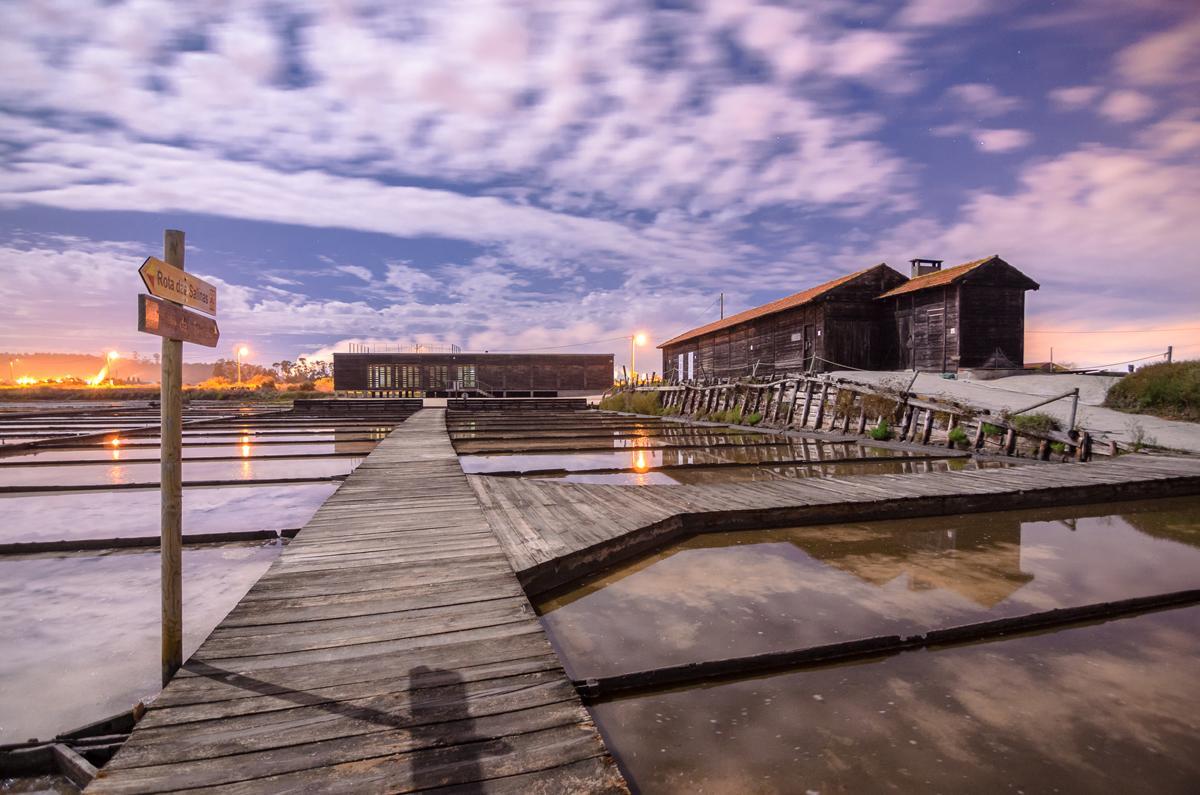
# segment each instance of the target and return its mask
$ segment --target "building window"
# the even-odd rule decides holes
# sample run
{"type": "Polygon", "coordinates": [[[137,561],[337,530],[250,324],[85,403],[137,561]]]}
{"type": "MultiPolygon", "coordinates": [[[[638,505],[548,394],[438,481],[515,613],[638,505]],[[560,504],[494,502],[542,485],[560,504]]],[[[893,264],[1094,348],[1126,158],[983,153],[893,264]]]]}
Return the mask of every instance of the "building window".
{"type": "Polygon", "coordinates": [[[427,367],[427,378],[430,390],[440,390],[445,388],[447,375],[447,367],[443,365],[431,365],[427,367]]]}
{"type": "Polygon", "coordinates": [[[421,388],[419,367],[414,365],[403,365],[400,369],[400,381],[399,385],[405,389],[414,390],[421,388]]]}
{"type": "Polygon", "coordinates": [[[471,389],[476,388],[477,384],[476,379],[476,369],[475,365],[463,365],[458,368],[459,372],[459,379],[461,382],[461,387],[465,389],[471,389]]]}

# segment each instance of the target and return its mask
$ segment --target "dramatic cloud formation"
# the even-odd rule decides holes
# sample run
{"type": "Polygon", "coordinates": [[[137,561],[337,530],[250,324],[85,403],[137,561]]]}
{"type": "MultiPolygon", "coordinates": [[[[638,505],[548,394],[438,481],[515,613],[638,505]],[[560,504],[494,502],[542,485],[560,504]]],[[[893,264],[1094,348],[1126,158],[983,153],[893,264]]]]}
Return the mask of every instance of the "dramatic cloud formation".
{"type": "Polygon", "coordinates": [[[1078,0],[1047,16],[1036,3],[829,0],[795,5],[724,0],[667,8],[619,1],[541,6],[496,0],[415,5],[245,2],[233,6],[132,0],[125,2],[16,2],[0,8],[0,294],[19,310],[0,325],[6,348],[32,336],[61,351],[85,348],[97,338],[148,348],[129,330],[137,261],[156,250],[156,230],[176,225],[189,231],[189,265],[221,284],[225,339],[249,339],[270,358],[328,350],[350,339],[444,341],[493,350],[567,346],[625,353],[617,338],[643,328],[656,340],[713,318],[718,292],[734,311],[885,258],[895,264],[918,254],[966,259],[998,251],[1047,285],[1033,306],[1037,312],[1087,305],[1097,328],[1124,326],[1196,306],[1196,147],[1200,137],[1196,82],[1200,11],[1164,2],[1134,14],[1120,4],[1078,0]],[[89,279],[89,313],[79,315],[77,336],[57,339],[56,291],[40,270],[89,279]],[[1124,31],[1119,41],[1063,52],[1064,23],[1084,42],[1090,26],[1124,31]],[[1130,260],[1154,260],[1154,275],[1121,281],[1130,260]]]}

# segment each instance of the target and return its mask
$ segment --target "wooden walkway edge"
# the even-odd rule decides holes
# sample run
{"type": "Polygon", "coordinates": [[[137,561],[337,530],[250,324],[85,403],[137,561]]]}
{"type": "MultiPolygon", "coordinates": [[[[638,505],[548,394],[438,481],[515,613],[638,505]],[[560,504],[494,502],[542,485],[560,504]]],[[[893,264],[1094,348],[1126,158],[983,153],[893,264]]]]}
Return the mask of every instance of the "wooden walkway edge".
{"type": "Polygon", "coordinates": [[[1033,465],[971,471],[783,479],[759,482],[694,485],[598,485],[479,475],[468,476],[489,521],[528,594],[537,596],[619,561],[635,557],[674,540],[704,532],[892,519],[1200,494],[1200,457],[1158,457],[1131,455],[1108,461],[1083,464],[1033,465]]]}
{"type": "Polygon", "coordinates": [[[90,793],[140,793],[216,789],[222,792],[408,792],[447,789],[476,792],[628,792],[627,787],[551,647],[460,466],[448,438],[443,410],[423,409],[389,435],[332,496],[152,704],[126,744],[86,790],[90,793]]]}

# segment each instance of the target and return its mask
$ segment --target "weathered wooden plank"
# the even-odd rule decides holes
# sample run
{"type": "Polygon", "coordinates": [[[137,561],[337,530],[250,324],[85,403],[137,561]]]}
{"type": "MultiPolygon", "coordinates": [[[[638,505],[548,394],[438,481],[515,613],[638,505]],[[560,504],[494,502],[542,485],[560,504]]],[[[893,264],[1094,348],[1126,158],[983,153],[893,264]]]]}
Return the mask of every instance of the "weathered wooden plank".
{"type": "MultiPolygon", "coordinates": [[[[205,787],[234,792],[273,792],[282,789],[411,791],[439,786],[471,785],[486,792],[492,779],[508,780],[545,770],[587,792],[625,791],[623,781],[552,651],[450,443],[442,410],[416,413],[375,449],[206,641],[156,701],[131,738],[91,785],[92,792],[154,792],[205,787]]],[[[484,493],[491,511],[512,508],[512,520],[561,521],[566,514],[550,493],[509,489],[506,494],[484,493]]]]}

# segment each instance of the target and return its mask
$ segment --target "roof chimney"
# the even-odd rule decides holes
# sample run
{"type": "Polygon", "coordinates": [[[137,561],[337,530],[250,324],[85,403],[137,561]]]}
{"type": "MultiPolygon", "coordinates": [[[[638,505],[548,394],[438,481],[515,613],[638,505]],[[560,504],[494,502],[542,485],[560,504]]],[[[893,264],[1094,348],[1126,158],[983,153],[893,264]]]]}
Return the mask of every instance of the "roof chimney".
{"type": "Polygon", "coordinates": [[[943,260],[920,258],[915,258],[910,260],[911,268],[911,278],[915,278],[940,271],[942,266],[943,260]]]}

